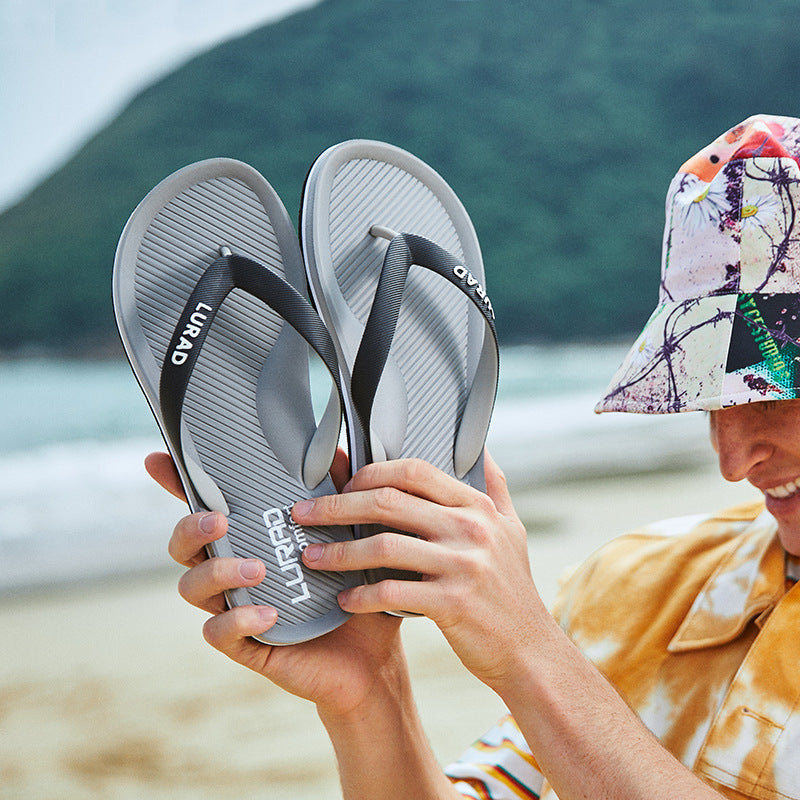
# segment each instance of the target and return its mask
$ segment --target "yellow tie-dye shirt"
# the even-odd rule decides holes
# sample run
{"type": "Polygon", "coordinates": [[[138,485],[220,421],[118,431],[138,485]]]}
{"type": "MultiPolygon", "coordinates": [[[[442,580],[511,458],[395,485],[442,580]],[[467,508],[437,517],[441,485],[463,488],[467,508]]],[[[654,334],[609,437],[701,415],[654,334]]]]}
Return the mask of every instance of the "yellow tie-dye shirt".
{"type": "MultiPolygon", "coordinates": [[[[621,538],[601,549],[568,578],[556,602],[553,614],[583,652],[607,676],[647,726],[673,754],[727,798],[800,798],[800,586],[787,590],[787,558],[776,535],[776,522],[757,503],[712,516],[668,520],[621,538]]],[[[511,716],[507,716],[446,770],[463,796],[480,799],[555,798],[511,716]]]]}

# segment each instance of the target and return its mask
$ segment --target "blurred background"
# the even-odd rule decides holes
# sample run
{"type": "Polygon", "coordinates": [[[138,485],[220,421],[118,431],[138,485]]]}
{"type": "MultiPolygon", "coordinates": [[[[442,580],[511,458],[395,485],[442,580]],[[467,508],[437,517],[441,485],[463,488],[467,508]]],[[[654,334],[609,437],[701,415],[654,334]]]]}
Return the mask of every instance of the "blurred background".
{"type": "MultiPolygon", "coordinates": [[[[151,485],[140,464],[160,438],[118,343],[109,295],[115,245],[128,215],[150,188],[172,171],[204,157],[229,156],[249,162],[270,180],[295,219],[305,172],[322,149],[347,138],[377,138],[406,148],[441,172],[469,210],[481,241],[502,350],[500,393],[488,444],[510,479],[517,506],[530,531],[534,574],[549,599],[561,569],[622,529],[671,513],[695,513],[749,495],[716,479],[702,414],[665,418],[592,414],[593,405],[656,301],[665,191],[681,162],[751,113],[800,114],[800,52],[791,0],[756,7],[746,2],[585,0],[555,5],[538,0],[190,0],[38,0],[0,0],[0,102],[0,530],[0,633],[6,646],[0,667],[0,726],[9,731],[0,755],[0,797],[303,797],[336,795],[332,757],[308,707],[270,690],[202,645],[199,615],[178,600],[164,542],[184,507],[151,485]]],[[[469,682],[424,620],[404,623],[434,747],[444,760],[455,757],[498,713],[496,699],[469,682]]]]}

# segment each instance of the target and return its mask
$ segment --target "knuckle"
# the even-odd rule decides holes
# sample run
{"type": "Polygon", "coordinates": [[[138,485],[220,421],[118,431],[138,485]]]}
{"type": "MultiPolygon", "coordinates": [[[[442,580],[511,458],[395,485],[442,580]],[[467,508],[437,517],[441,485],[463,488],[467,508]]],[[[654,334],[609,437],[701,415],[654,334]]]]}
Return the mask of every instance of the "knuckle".
{"type": "Polygon", "coordinates": [[[221,558],[210,558],[205,566],[202,577],[205,579],[205,583],[213,590],[232,588],[235,584],[232,579],[230,567],[230,560],[221,558]]]}
{"type": "Polygon", "coordinates": [[[192,594],[191,589],[192,577],[189,570],[188,572],[183,573],[179,579],[177,587],[179,595],[183,600],[189,601],[192,594]]]}
{"type": "Polygon", "coordinates": [[[490,497],[486,494],[482,492],[476,492],[474,503],[475,507],[481,512],[487,515],[494,514],[497,512],[496,506],[490,497]]]}
{"type": "Polygon", "coordinates": [[[492,578],[494,574],[491,565],[487,559],[482,557],[478,557],[473,559],[471,566],[471,572],[475,581],[480,582],[487,578],[492,578]]]}
{"type": "MultiPolygon", "coordinates": [[[[169,555],[177,562],[183,564],[195,563],[204,559],[205,555],[204,545],[209,541],[209,536],[200,529],[199,521],[203,514],[193,514],[181,518],[174,528],[167,547],[169,555]]],[[[212,538],[218,538],[222,535],[221,531],[212,538]]]]}
{"type": "Polygon", "coordinates": [[[429,468],[429,464],[423,460],[418,458],[411,458],[404,461],[401,468],[401,476],[405,482],[415,485],[426,480],[429,468]]]}
{"type": "Polygon", "coordinates": [[[324,556],[325,561],[331,568],[341,568],[346,564],[347,558],[347,552],[345,542],[332,542],[325,545],[324,556]]]}
{"type": "Polygon", "coordinates": [[[454,554],[453,559],[454,573],[466,579],[462,582],[454,583],[452,588],[480,585],[487,578],[492,579],[492,572],[489,559],[481,552],[473,549],[454,554]]]}
{"type": "Polygon", "coordinates": [[[178,585],[179,595],[190,604],[202,606],[207,599],[225,590],[242,585],[237,568],[232,566],[233,562],[229,559],[219,558],[211,558],[189,569],[179,578],[178,585]]]}
{"type": "Polygon", "coordinates": [[[372,539],[372,545],[374,550],[374,554],[382,563],[391,561],[397,553],[399,544],[396,536],[388,533],[376,534],[372,539]]]}
{"type": "Polygon", "coordinates": [[[202,633],[203,637],[207,643],[216,649],[220,649],[222,645],[222,637],[218,617],[210,617],[204,624],[202,628],[202,633]]]}
{"type": "Polygon", "coordinates": [[[346,495],[334,494],[317,499],[318,509],[324,513],[326,517],[337,519],[343,516],[346,510],[346,505],[349,499],[346,495]]]}
{"type": "Polygon", "coordinates": [[[185,517],[178,522],[174,528],[168,544],[168,551],[170,556],[176,561],[181,562],[190,549],[198,549],[191,544],[191,538],[189,531],[191,517],[185,517]]]}
{"type": "Polygon", "coordinates": [[[361,607],[363,599],[364,588],[363,584],[349,589],[346,593],[342,606],[345,610],[352,611],[356,611],[361,607]]]}
{"type": "Polygon", "coordinates": [[[473,583],[479,572],[479,571],[474,554],[471,552],[469,553],[461,553],[457,562],[458,572],[462,577],[466,578],[468,583],[473,583]]]}
{"type": "Polygon", "coordinates": [[[490,544],[492,537],[482,519],[478,518],[471,514],[465,514],[461,516],[460,525],[460,529],[466,541],[474,546],[483,548],[490,544]]]}
{"type": "Polygon", "coordinates": [[[383,466],[382,462],[365,464],[357,471],[353,477],[355,482],[359,482],[359,486],[369,485],[373,479],[380,475],[383,466]]]}
{"type": "MultiPolygon", "coordinates": [[[[462,612],[466,611],[469,607],[469,602],[471,598],[471,591],[466,591],[464,582],[449,581],[442,584],[440,588],[440,595],[439,600],[443,608],[457,609],[462,612]]],[[[464,575],[469,576],[468,571],[464,575]]]]}
{"type": "Polygon", "coordinates": [[[401,606],[400,595],[400,586],[398,581],[392,580],[385,580],[376,585],[376,597],[380,606],[393,608],[401,606]]]}
{"type": "Polygon", "coordinates": [[[183,560],[174,531],[172,536],[168,542],[167,551],[172,560],[180,564],[183,560]]]}
{"type": "Polygon", "coordinates": [[[401,499],[402,495],[399,491],[392,487],[380,487],[375,490],[374,499],[376,508],[380,511],[387,512],[393,512],[397,510],[401,503],[401,499]]]}
{"type": "Polygon", "coordinates": [[[508,480],[504,471],[500,467],[495,464],[494,467],[494,474],[493,478],[500,487],[501,488],[508,488],[508,480]]]}
{"type": "Polygon", "coordinates": [[[207,643],[216,649],[229,654],[236,641],[246,635],[247,622],[252,610],[247,607],[236,607],[236,608],[215,614],[204,623],[202,630],[203,636],[207,643]]]}

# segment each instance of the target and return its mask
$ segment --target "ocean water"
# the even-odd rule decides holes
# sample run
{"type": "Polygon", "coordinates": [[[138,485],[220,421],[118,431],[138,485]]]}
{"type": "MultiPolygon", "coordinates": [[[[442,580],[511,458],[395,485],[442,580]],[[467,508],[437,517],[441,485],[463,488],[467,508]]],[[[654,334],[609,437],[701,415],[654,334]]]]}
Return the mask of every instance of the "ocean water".
{"type": "MultiPolygon", "coordinates": [[[[187,507],[158,488],[145,473],[141,462],[148,452],[164,448],[156,425],[127,363],[33,359],[0,363],[0,593],[13,594],[26,588],[170,565],[165,545],[174,524],[187,507]]],[[[707,457],[704,415],[688,414],[668,418],[618,414],[594,415],[592,408],[624,353],[624,346],[509,347],[501,353],[501,380],[487,445],[508,476],[512,487],[558,480],[566,476],[577,479],[636,470],[653,469],[707,457]]]]}

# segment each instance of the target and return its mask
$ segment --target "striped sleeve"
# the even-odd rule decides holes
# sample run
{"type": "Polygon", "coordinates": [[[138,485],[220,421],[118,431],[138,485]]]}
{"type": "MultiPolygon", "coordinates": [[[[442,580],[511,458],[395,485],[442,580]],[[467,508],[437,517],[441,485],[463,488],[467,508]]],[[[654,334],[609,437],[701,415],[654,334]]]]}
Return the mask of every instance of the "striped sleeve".
{"type": "Polygon", "coordinates": [[[476,800],[539,800],[542,788],[543,778],[522,734],[511,716],[507,715],[465,752],[458,761],[448,766],[445,772],[455,787],[464,797],[476,800]]]}

